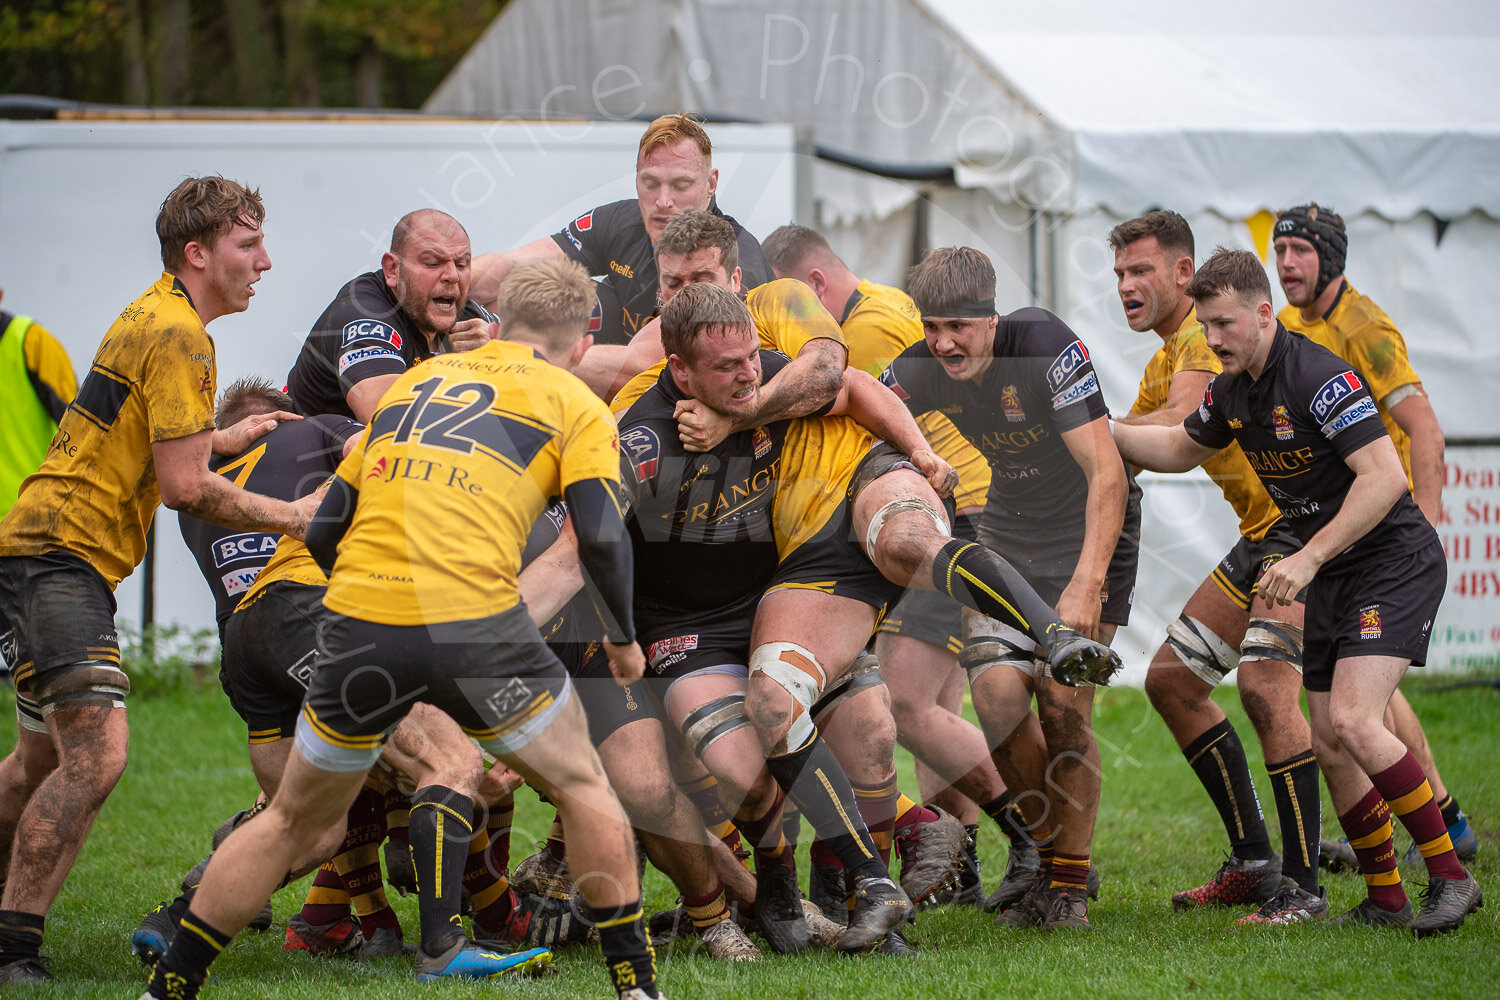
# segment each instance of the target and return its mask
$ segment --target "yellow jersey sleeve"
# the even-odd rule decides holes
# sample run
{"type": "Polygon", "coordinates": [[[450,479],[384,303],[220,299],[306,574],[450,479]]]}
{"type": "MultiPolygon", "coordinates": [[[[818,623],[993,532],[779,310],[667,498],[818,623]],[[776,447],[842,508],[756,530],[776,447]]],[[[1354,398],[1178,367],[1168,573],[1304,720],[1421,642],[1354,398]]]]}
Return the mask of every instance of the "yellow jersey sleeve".
{"type": "Polygon", "coordinates": [[[754,319],[762,348],[780,351],[794,359],[806,344],[814,339],[827,338],[843,345],[845,340],[838,324],[807,285],[794,279],[778,279],[750,291],[745,301],[754,319]]]}
{"type": "Polygon", "coordinates": [[[840,326],[849,352],[849,366],[865,371],[878,378],[893,359],[905,349],[923,338],[920,315],[910,297],[898,289],[862,279],[856,290],[857,300],[840,326]]]}
{"type": "MultiPolygon", "coordinates": [[[[24,356],[27,369],[35,375],[37,380],[51,391],[64,408],[74,399],[77,391],[77,379],[69,357],[60,342],[48,331],[33,321],[27,330],[24,345],[24,356]]],[[[60,420],[60,413],[54,417],[60,420]]]]}
{"type": "Polygon", "coordinates": [[[146,404],[149,440],[154,443],[181,438],[214,428],[214,399],[216,391],[216,363],[212,340],[201,326],[180,325],[159,330],[157,338],[148,342],[149,359],[143,370],[142,396],[146,404]]]}
{"type": "Polygon", "coordinates": [[[667,364],[667,360],[663,360],[631,378],[610,403],[610,411],[617,416],[625,412],[638,399],[656,383],[667,364]]]}

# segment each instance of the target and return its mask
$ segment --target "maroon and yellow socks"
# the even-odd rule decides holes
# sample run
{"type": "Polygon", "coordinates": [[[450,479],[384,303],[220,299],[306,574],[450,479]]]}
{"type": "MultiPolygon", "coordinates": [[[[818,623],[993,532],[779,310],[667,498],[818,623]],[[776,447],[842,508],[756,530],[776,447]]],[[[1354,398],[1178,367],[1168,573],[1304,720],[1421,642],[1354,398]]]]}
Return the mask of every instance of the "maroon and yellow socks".
{"type": "Polygon", "coordinates": [[[762,859],[791,866],[794,862],[783,831],[783,810],[786,803],[785,794],[778,784],[771,806],[759,817],[749,818],[742,816],[738,817],[739,827],[748,839],[759,863],[762,859]]]}
{"type": "Polygon", "coordinates": [[[1353,808],[1337,817],[1350,846],[1354,851],[1371,900],[1390,912],[1397,912],[1408,903],[1399,875],[1395,850],[1391,835],[1390,809],[1377,788],[1372,788],[1353,808]]]}
{"type": "Polygon", "coordinates": [[[1456,880],[1463,880],[1468,875],[1457,858],[1439,807],[1434,800],[1424,772],[1412,753],[1408,750],[1397,763],[1371,777],[1373,785],[1389,805],[1390,810],[1403,825],[1417,845],[1426,865],[1429,877],[1456,880]]]}
{"type": "Polygon", "coordinates": [[[898,807],[899,793],[894,775],[889,780],[878,785],[867,786],[851,784],[858,810],[885,867],[889,867],[898,807]]]}
{"type": "Polygon", "coordinates": [[[1218,811],[1234,856],[1242,860],[1268,860],[1274,855],[1241,742],[1230,722],[1226,719],[1201,734],[1182,752],[1218,811]]]}
{"type": "Polygon", "coordinates": [[[692,921],[695,928],[700,932],[730,918],[730,914],[722,885],[716,885],[713,891],[705,896],[683,896],[684,910],[692,921]]]}
{"type": "Polygon", "coordinates": [[[706,829],[725,844],[734,855],[744,861],[746,854],[739,831],[732,818],[724,807],[717,791],[717,781],[711,774],[683,785],[683,790],[696,809],[706,829]]]}
{"type": "Polygon", "coordinates": [[[1282,873],[1311,894],[1316,895],[1318,883],[1318,858],[1321,823],[1321,803],[1319,789],[1319,773],[1314,752],[1310,748],[1287,760],[1266,765],[1275,799],[1282,840],[1282,873]]]}
{"type": "Polygon", "coordinates": [[[312,926],[327,926],[349,915],[350,898],[333,862],[329,860],[317,869],[300,912],[302,919],[312,926]]]}
{"type": "Polygon", "coordinates": [[[508,872],[510,864],[511,835],[514,818],[514,798],[508,795],[490,807],[485,820],[485,831],[488,838],[487,861],[489,869],[498,876],[508,872]]]}
{"type": "Polygon", "coordinates": [[[1089,854],[1079,855],[1054,852],[1052,859],[1050,888],[1061,888],[1086,890],[1090,861],[1089,854]]]}

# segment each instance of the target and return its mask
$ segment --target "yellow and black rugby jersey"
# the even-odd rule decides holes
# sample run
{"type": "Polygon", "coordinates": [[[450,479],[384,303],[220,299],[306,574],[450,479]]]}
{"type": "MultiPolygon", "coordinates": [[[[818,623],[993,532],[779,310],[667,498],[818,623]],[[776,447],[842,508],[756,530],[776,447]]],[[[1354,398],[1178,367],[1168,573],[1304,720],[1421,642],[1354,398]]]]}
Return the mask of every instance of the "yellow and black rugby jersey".
{"type": "Polygon", "coordinates": [[[570,373],[551,365],[524,345],[496,340],[470,352],[435,357],[406,373],[387,392],[363,443],[344,460],[336,474],[359,493],[351,524],[341,543],[324,602],[330,610],[381,624],[410,625],[482,618],[502,612],[518,603],[516,579],[528,534],[543,510],[571,484],[591,479],[619,480],[619,447],[615,424],[604,404],[570,373]]]}
{"type": "Polygon", "coordinates": [[[1344,359],[1361,375],[1375,400],[1380,418],[1397,449],[1410,484],[1410,438],[1398,425],[1383,402],[1393,390],[1421,382],[1411,365],[1403,337],[1392,321],[1372,300],[1356,291],[1345,278],[1343,287],[1331,308],[1324,316],[1310,324],[1303,320],[1299,310],[1289,305],[1282,309],[1277,318],[1289,329],[1295,330],[1344,359]]]}
{"type": "Polygon", "coordinates": [[[76,397],[65,413],[41,469],[24,483],[18,501],[0,527],[0,555],[32,555],[55,550],[67,551],[88,561],[113,587],[134,569],[144,555],[146,530],[160,501],[151,445],[213,429],[216,376],[214,346],[184,287],[166,272],[150,289],[126,308],[110,328],[76,397]]]}
{"type": "MultiPolygon", "coordinates": [[[[1201,371],[1217,375],[1222,372],[1221,363],[1206,343],[1202,326],[1196,319],[1195,311],[1190,310],[1177,332],[1158,349],[1146,366],[1135,401],[1130,410],[1132,416],[1151,413],[1166,407],[1172,378],[1180,371],[1201,371]]],[[[1202,467],[1214,480],[1239,517],[1241,535],[1259,541],[1280,516],[1280,512],[1265,490],[1236,441],[1202,463],[1202,467]]]]}
{"type": "MultiPolygon", "coordinates": [[[[745,298],[752,315],[762,349],[778,351],[793,359],[809,341],[821,338],[832,339],[843,345],[843,335],[826,310],[804,283],[790,279],[779,279],[751,290],[745,298]]],[[[666,364],[665,359],[630,379],[610,403],[611,411],[617,415],[622,413],[657,383],[666,364]]]]}
{"type": "MultiPolygon", "coordinates": [[[[840,323],[849,351],[849,365],[879,378],[891,361],[906,348],[923,339],[920,312],[907,294],[899,289],[864,279],[844,307],[840,323]]],[[[958,510],[983,506],[990,482],[990,470],[987,462],[947,418],[940,413],[931,412],[916,416],[916,422],[935,452],[958,471],[959,484],[953,497],[958,510]]]]}

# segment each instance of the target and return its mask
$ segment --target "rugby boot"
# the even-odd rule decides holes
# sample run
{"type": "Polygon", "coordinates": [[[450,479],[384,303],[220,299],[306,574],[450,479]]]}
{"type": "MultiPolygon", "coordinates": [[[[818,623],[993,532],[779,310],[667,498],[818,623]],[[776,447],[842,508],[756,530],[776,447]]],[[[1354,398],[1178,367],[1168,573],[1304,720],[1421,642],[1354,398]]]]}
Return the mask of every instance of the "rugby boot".
{"type": "Polygon", "coordinates": [[[1244,861],[1231,854],[1215,875],[1204,885],[1177,893],[1170,898],[1174,909],[1181,910],[1202,906],[1224,906],[1257,905],[1267,900],[1279,890],[1282,876],[1280,859],[1276,857],[1263,861],[1244,861]]]}
{"type": "Polygon", "coordinates": [[[902,957],[915,956],[919,954],[918,950],[906,937],[903,929],[898,929],[890,932],[871,950],[876,954],[902,957]]]}
{"type": "Polygon", "coordinates": [[[1067,626],[1060,625],[1050,629],[1042,644],[1053,679],[1064,685],[1076,687],[1083,684],[1106,685],[1110,679],[1123,665],[1118,654],[1107,646],[1087,638],[1067,626]]]}
{"type": "Polygon", "coordinates": [[[900,885],[907,897],[919,908],[933,904],[936,893],[957,879],[957,868],[969,835],[956,818],[939,808],[930,807],[936,814],[936,819],[916,824],[909,833],[897,839],[897,847],[902,860],[900,885]]]}
{"type": "Polygon", "coordinates": [[[1316,894],[1309,892],[1289,877],[1283,876],[1279,890],[1254,912],[1238,919],[1237,925],[1262,924],[1280,926],[1309,921],[1327,916],[1329,909],[1324,888],[1320,885],[1316,894]]]}
{"type": "Polygon", "coordinates": [[[1061,929],[1076,929],[1093,930],[1087,916],[1088,890],[1067,886],[1043,889],[1039,896],[1039,905],[1042,912],[1040,924],[1041,929],[1048,932],[1061,929]]]}
{"type": "Polygon", "coordinates": [[[1035,845],[1028,841],[1025,845],[1012,844],[1002,881],[984,902],[984,910],[991,912],[1004,911],[1014,905],[1032,888],[1041,876],[1040,857],[1035,845]]]}
{"type": "Polygon", "coordinates": [[[725,961],[753,961],[763,957],[760,951],[733,920],[725,919],[703,930],[699,935],[709,956],[715,959],[725,961]]]}
{"type": "Polygon", "coordinates": [[[791,954],[806,948],[811,939],[794,870],[780,863],[765,863],[757,874],[756,912],[758,928],[776,954],[791,954]]]}
{"type": "MultiPolygon", "coordinates": [[[[1464,813],[1460,812],[1458,818],[1447,830],[1452,846],[1460,862],[1470,862],[1477,856],[1478,846],[1477,838],[1464,813]]],[[[1401,864],[1407,865],[1423,863],[1419,845],[1413,842],[1399,860],[1401,864]]]]}
{"type": "Polygon", "coordinates": [[[49,970],[50,958],[39,955],[33,958],[20,959],[0,966],[0,987],[47,984],[56,980],[49,970]]]}
{"type": "Polygon", "coordinates": [[[809,900],[816,905],[826,918],[841,924],[847,917],[846,905],[847,893],[845,882],[845,870],[840,866],[813,863],[809,878],[809,900]]]}
{"type": "Polygon", "coordinates": [[[1045,916],[1044,895],[1050,883],[1050,879],[1047,874],[1038,869],[1027,891],[1012,905],[996,916],[993,921],[996,926],[1020,929],[1041,925],[1045,916]]]}
{"type": "Polygon", "coordinates": [[[510,954],[485,947],[483,943],[465,939],[461,939],[441,955],[432,957],[421,952],[417,969],[418,982],[432,982],[447,978],[493,979],[506,974],[516,974],[539,971],[552,963],[553,955],[548,949],[536,948],[510,954]]]}
{"type": "Polygon", "coordinates": [[[316,925],[307,922],[299,912],[289,919],[283,949],[287,951],[305,950],[315,954],[348,955],[356,953],[364,940],[358,924],[351,916],[346,915],[328,924],[316,925]]]}
{"type": "Polygon", "coordinates": [[[401,934],[398,930],[388,927],[381,927],[371,935],[364,938],[357,951],[357,956],[360,961],[366,961],[377,958],[398,955],[415,955],[419,949],[414,945],[405,943],[401,934]]]}
{"type": "MultiPolygon", "coordinates": [[[[636,987],[619,994],[616,1000],[653,1000],[651,995],[644,988],[636,987]]],[[[666,995],[658,992],[654,1000],[667,1000],[666,995]]]]}
{"type": "Polygon", "coordinates": [[[1429,881],[1421,896],[1421,906],[1411,926],[1418,937],[1448,932],[1461,926],[1468,915],[1483,907],[1481,888],[1471,873],[1467,873],[1464,880],[1435,878],[1429,881]]]}
{"type": "Polygon", "coordinates": [[[673,942],[679,935],[688,931],[691,927],[691,921],[681,905],[671,909],[659,911],[651,916],[647,921],[647,932],[654,948],[660,948],[673,942]]]}
{"type": "Polygon", "coordinates": [[[168,905],[164,903],[157,906],[148,912],[133,933],[131,940],[131,952],[144,966],[152,967],[166,951],[176,933],[178,923],[169,916],[168,905]]]}
{"type": "Polygon", "coordinates": [[[836,949],[843,952],[856,952],[865,950],[905,923],[914,909],[908,897],[894,881],[887,877],[867,876],[856,881],[853,893],[855,905],[851,912],[848,925],[835,944],[836,949]]]}
{"type": "Polygon", "coordinates": [[[1354,851],[1345,838],[1335,839],[1321,838],[1319,848],[1319,866],[1335,874],[1346,872],[1359,872],[1358,861],[1354,851]]]}
{"type": "MultiPolygon", "coordinates": [[[[808,929],[810,943],[818,947],[833,948],[844,929],[843,924],[836,922],[823,913],[823,911],[809,900],[803,899],[804,915],[808,929]]],[[[839,906],[847,919],[847,913],[842,902],[839,906]]]]}
{"type": "Polygon", "coordinates": [[[543,841],[537,852],[522,860],[516,867],[510,881],[513,886],[536,895],[563,900],[570,900],[578,893],[566,858],[556,859],[543,841]]]}
{"type": "Polygon", "coordinates": [[[552,949],[587,942],[593,926],[580,915],[569,900],[537,895],[511,887],[514,895],[512,909],[503,927],[496,929],[479,927],[486,935],[513,944],[552,949]]]}
{"type": "Polygon", "coordinates": [[[1414,919],[1414,910],[1408,900],[1399,911],[1392,912],[1378,905],[1367,896],[1359,904],[1342,914],[1329,920],[1332,925],[1359,925],[1373,927],[1384,927],[1407,928],[1412,926],[1414,919]]]}

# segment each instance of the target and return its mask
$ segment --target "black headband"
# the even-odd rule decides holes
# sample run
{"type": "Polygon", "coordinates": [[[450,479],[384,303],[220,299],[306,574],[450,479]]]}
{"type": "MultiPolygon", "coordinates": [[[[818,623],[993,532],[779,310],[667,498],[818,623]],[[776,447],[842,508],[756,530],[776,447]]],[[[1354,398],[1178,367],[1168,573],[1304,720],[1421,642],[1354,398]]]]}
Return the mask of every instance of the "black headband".
{"type": "Polygon", "coordinates": [[[1314,292],[1315,298],[1321,294],[1333,280],[1344,273],[1347,250],[1347,235],[1342,220],[1334,213],[1313,203],[1284,210],[1278,217],[1274,231],[1276,237],[1288,236],[1306,240],[1315,248],[1319,261],[1318,279],[1314,292]]]}
{"type": "Polygon", "coordinates": [[[945,304],[939,309],[923,312],[924,319],[929,316],[948,318],[986,318],[998,315],[994,298],[980,301],[969,301],[950,304],[945,304]]]}

